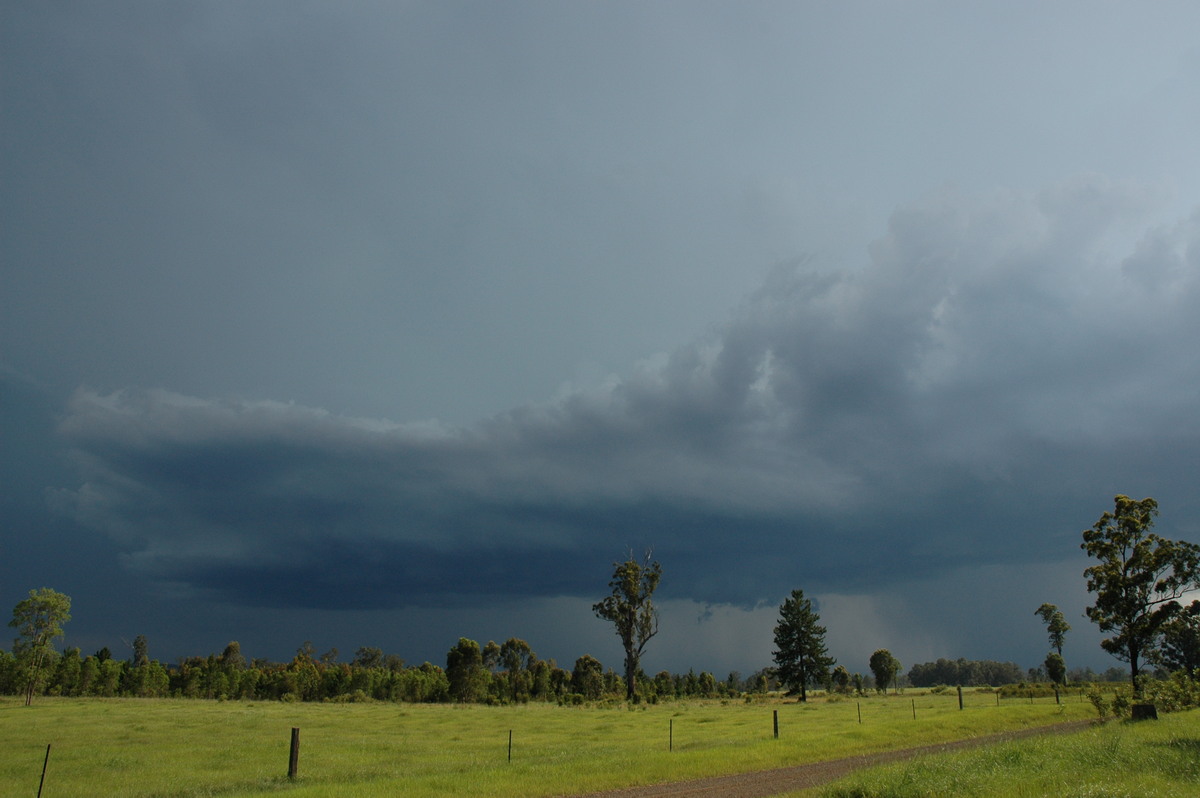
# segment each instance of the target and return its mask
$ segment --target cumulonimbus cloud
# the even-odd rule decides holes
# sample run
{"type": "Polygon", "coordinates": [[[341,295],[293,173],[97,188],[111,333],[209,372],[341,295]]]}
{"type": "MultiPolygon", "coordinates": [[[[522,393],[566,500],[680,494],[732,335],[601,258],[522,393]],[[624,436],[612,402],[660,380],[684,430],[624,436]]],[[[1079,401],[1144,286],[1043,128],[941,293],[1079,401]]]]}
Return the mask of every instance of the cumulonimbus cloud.
{"type": "Polygon", "coordinates": [[[1200,382],[1198,291],[1200,284],[1200,214],[1168,224],[1142,222],[1140,190],[1090,178],[1029,196],[969,198],[947,194],[896,212],[862,269],[837,274],[783,265],[713,333],[598,389],[580,391],[460,427],[351,418],[292,404],[195,398],[158,390],[77,391],[59,430],[77,461],[82,484],[57,492],[57,504],[122,545],[128,565],[155,578],[248,603],[379,607],[485,595],[584,595],[593,592],[595,567],[633,547],[652,545],[674,564],[673,591],[698,600],[752,603],[779,595],[798,579],[881,581],[981,559],[1037,558],[1075,533],[1069,510],[1126,479],[1173,490],[1200,453],[1194,409],[1200,382]]]}

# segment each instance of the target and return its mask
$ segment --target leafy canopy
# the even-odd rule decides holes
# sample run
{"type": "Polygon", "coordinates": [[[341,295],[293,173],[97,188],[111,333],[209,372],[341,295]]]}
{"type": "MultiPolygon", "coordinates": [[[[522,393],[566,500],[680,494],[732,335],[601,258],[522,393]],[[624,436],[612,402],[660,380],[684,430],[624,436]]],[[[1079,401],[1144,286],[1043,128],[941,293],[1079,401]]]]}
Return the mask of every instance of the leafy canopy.
{"type": "Polygon", "coordinates": [[[1065,684],[1066,674],[1066,665],[1062,656],[1056,652],[1050,652],[1047,656],[1044,662],[1044,667],[1049,678],[1054,683],[1060,685],[1065,684]]]}
{"type": "Polygon", "coordinates": [[[1034,612],[1040,616],[1046,625],[1050,644],[1061,657],[1066,632],[1072,629],[1062,613],[1054,604],[1044,603],[1034,612]]]}
{"type": "Polygon", "coordinates": [[[869,660],[869,667],[875,679],[876,689],[886,693],[887,687],[895,682],[897,676],[903,665],[886,649],[879,649],[872,654],[869,660]]]}
{"type": "Polygon", "coordinates": [[[1142,660],[1154,653],[1164,626],[1183,611],[1177,599],[1200,586],[1200,547],[1188,542],[1169,540],[1151,532],[1159,506],[1152,497],[1136,501],[1124,495],[1116,495],[1113,512],[1105,512],[1091,528],[1084,531],[1081,547],[1098,562],[1084,571],[1088,589],[1095,597],[1095,604],[1086,609],[1087,616],[1103,631],[1112,634],[1101,642],[1102,648],[1128,664],[1135,692],[1142,660]]]}
{"type": "Polygon", "coordinates": [[[656,635],[659,629],[659,614],[652,601],[652,596],[662,577],[662,567],[659,562],[651,560],[651,552],[647,551],[643,561],[637,561],[631,552],[626,562],[614,563],[614,572],[609,584],[611,594],[593,606],[595,616],[613,623],[625,651],[625,673],[628,699],[633,700],[636,696],[636,675],[641,656],[648,641],[656,635]]]}
{"type": "Polygon", "coordinates": [[[71,597],[49,588],[43,587],[29,592],[29,596],[16,605],[9,626],[17,629],[19,635],[14,641],[13,652],[22,667],[25,691],[25,704],[29,705],[48,675],[49,664],[54,660],[53,640],[64,635],[62,626],[70,620],[71,597]]]}

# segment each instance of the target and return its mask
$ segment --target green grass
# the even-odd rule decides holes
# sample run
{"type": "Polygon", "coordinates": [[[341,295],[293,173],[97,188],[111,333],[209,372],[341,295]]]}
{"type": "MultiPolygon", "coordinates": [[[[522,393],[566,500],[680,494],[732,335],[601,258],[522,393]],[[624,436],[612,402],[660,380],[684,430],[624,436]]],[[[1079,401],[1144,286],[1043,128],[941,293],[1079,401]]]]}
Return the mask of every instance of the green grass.
{"type": "Polygon", "coordinates": [[[1200,713],[1193,711],[1161,716],[1159,721],[1113,722],[1070,735],[1041,737],[1000,744],[966,752],[922,757],[911,761],[858,773],[823,789],[795,795],[819,795],[825,798],[911,798],[971,796],[975,798],[1031,798],[1036,795],[1066,798],[1192,798],[1200,794],[1200,713]]]}
{"type": "Polygon", "coordinates": [[[85,795],[170,797],[286,795],[307,798],[342,796],[552,796],[799,764],[1095,716],[1092,706],[1074,701],[1056,707],[1052,700],[1006,700],[998,708],[994,695],[969,693],[966,711],[959,711],[956,696],[912,695],[862,700],[860,724],[857,701],[769,702],[667,702],[630,709],[620,705],[571,707],[537,704],[507,707],[389,704],[303,704],[136,699],[41,699],[27,709],[16,699],[0,699],[0,795],[35,795],[47,744],[52,744],[44,797],[85,795]],[[290,728],[301,728],[299,779],[286,780],[290,728]],[[780,740],[772,739],[772,711],[779,712],[780,740]],[[513,733],[512,762],[508,761],[508,731],[513,733]]]}

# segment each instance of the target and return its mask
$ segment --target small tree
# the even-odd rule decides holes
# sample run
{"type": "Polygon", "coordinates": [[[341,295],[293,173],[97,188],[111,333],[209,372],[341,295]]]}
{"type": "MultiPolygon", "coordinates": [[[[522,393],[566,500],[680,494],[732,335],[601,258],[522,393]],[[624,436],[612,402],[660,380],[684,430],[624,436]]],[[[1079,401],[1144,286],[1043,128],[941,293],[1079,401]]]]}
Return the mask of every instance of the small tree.
{"type": "Polygon", "coordinates": [[[14,640],[13,652],[16,658],[24,687],[25,705],[30,706],[34,696],[40,692],[49,674],[50,666],[56,661],[56,653],[53,648],[53,640],[64,635],[62,626],[70,620],[71,598],[48,587],[29,591],[29,597],[16,605],[9,625],[17,629],[20,636],[14,640]]]}
{"type": "Polygon", "coordinates": [[[221,665],[228,671],[240,671],[246,669],[246,661],[238,641],[230,641],[224,649],[220,657],[221,665]]]}
{"type": "Polygon", "coordinates": [[[887,687],[895,682],[897,676],[903,665],[886,649],[879,649],[872,654],[869,661],[869,666],[875,680],[876,688],[886,694],[887,687]]]}
{"type": "Polygon", "coordinates": [[[736,696],[741,690],[742,683],[739,671],[731,671],[728,675],[724,683],[726,692],[730,695],[736,696]]]}
{"type": "Polygon", "coordinates": [[[603,665],[591,655],[585,654],[576,660],[571,676],[572,690],[588,699],[598,699],[604,690],[603,665]]]}
{"type": "Polygon", "coordinates": [[[1159,509],[1153,497],[1135,501],[1124,495],[1116,495],[1114,512],[1105,512],[1093,527],[1084,531],[1081,547],[1098,562],[1084,571],[1088,590],[1095,595],[1095,604],[1086,610],[1087,615],[1101,630],[1113,634],[1101,642],[1103,649],[1129,664],[1131,682],[1135,695],[1140,695],[1137,679],[1143,660],[1155,651],[1164,626],[1183,611],[1177,599],[1200,586],[1200,547],[1188,542],[1167,540],[1150,531],[1159,509]]]}
{"type": "Polygon", "coordinates": [[[501,647],[493,641],[489,640],[481,649],[482,662],[485,668],[492,670],[499,668],[501,647]]]}
{"type": "Polygon", "coordinates": [[[614,563],[614,572],[609,584],[612,594],[592,607],[597,617],[612,622],[623,646],[625,654],[624,663],[627,701],[636,701],[636,679],[641,656],[648,641],[657,634],[659,627],[658,613],[652,602],[652,596],[661,579],[662,568],[660,563],[651,560],[651,552],[647,551],[643,562],[638,562],[631,551],[628,559],[621,563],[614,563]]]}
{"type": "Polygon", "coordinates": [[[1045,671],[1051,681],[1057,685],[1065,684],[1066,670],[1065,662],[1060,653],[1054,652],[1050,652],[1047,656],[1044,662],[1045,671]]]}
{"type": "Polygon", "coordinates": [[[1050,644],[1061,657],[1066,632],[1071,629],[1070,625],[1066,622],[1063,614],[1055,605],[1048,603],[1043,603],[1034,613],[1040,616],[1047,627],[1050,644]]]}
{"type": "Polygon", "coordinates": [[[1181,671],[1192,679],[1200,675],[1200,601],[1195,601],[1176,617],[1164,624],[1163,629],[1162,644],[1154,659],[1155,663],[1173,671],[1181,671]]]}
{"type": "Polygon", "coordinates": [[[466,638],[460,638],[458,642],[447,654],[447,665],[445,673],[449,683],[449,691],[452,698],[460,702],[470,702],[478,700],[486,695],[488,684],[490,677],[484,665],[481,649],[476,641],[466,638]]]}
{"type": "Polygon", "coordinates": [[[360,668],[379,668],[383,666],[384,654],[382,650],[376,647],[362,646],[357,649],[351,664],[360,668]]]}
{"type": "Polygon", "coordinates": [[[810,683],[823,683],[828,681],[830,668],[835,664],[835,660],[829,656],[824,641],[826,629],[819,625],[819,616],[813,609],[811,600],[805,598],[802,590],[793,590],[789,598],[784,601],[780,608],[780,620],[774,631],[776,649],[773,653],[777,676],[782,684],[787,687],[789,694],[799,694],[801,703],[807,701],[806,685],[810,683]]]}
{"type": "Polygon", "coordinates": [[[508,692],[508,698],[512,700],[528,700],[532,681],[530,671],[538,659],[527,642],[518,638],[510,638],[499,646],[499,661],[505,670],[504,683],[508,692]]]}
{"type": "Polygon", "coordinates": [[[149,665],[150,660],[148,654],[148,643],[147,638],[143,635],[139,634],[134,639],[132,646],[133,653],[132,664],[133,668],[141,668],[149,665]]]}
{"type": "Polygon", "coordinates": [[[306,639],[297,650],[293,661],[312,663],[315,659],[316,650],[312,641],[306,639]]]}

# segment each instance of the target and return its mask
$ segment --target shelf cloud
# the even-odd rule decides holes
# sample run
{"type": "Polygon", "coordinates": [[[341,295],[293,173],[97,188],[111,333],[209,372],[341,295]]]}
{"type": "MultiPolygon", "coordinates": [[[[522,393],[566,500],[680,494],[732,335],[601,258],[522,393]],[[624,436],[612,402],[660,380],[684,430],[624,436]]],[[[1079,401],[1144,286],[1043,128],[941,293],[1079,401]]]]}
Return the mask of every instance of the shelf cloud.
{"type": "Polygon", "coordinates": [[[467,426],[353,418],[290,403],[189,397],[160,390],[77,391],[59,427],[84,482],[56,498],[80,523],[114,538],[128,566],[150,577],[249,605],[379,608],[491,597],[589,596],[595,592],[597,566],[629,548],[653,547],[669,563],[673,596],[747,606],[774,600],[798,582],[818,591],[854,585],[876,589],[917,575],[994,562],[1033,563],[1070,552],[1078,527],[1123,478],[1171,489],[1199,451],[1194,408],[1200,326],[1196,314],[1200,217],[1138,230],[1139,189],[1089,177],[1030,196],[942,197],[896,211],[864,269],[821,273],[802,263],[781,266],[712,333],[599,387],[512,409],[467,426]],[[1126,229],[1127,251],[1112,253],[1104,240],[1115,229],[1126,229]]]}

